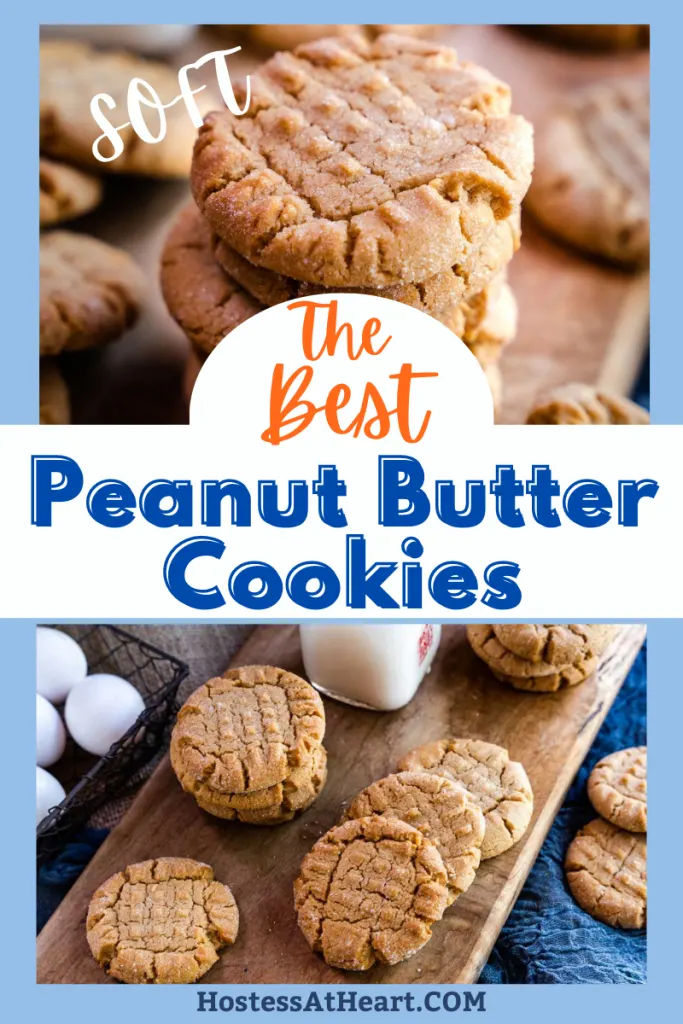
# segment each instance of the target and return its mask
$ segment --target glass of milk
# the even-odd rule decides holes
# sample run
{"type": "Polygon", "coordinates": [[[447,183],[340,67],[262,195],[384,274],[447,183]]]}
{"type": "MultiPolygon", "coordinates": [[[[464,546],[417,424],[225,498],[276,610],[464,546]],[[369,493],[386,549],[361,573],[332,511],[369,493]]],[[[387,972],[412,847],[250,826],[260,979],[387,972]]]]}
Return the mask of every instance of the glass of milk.
{"type": "Polygon", "coordinates": [[[322,693],[348,704],[371,709],[389,711],[402,707],[411,700],[425,675],[429,671],[440,641],[441,625],[382,625],[302,625],[300,629],[304,665],[309,680],[322,693]]]}

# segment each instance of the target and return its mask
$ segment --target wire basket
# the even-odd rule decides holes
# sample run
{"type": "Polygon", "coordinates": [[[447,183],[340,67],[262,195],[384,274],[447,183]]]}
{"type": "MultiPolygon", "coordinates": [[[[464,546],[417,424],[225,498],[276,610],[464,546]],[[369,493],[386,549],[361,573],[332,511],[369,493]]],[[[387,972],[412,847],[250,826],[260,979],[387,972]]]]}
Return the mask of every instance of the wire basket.
{"type": "Polygon", "coordinates": [[[65,626],[64,630],[76,639],[86,655],[89,673],[110,673],[123,677],[136,688],[144,700],[145,708],[129,731],[101,758],[90,755],[69,738],[65,752],[58,765],[51,769],[67,791],[65,799],[44,818],[37,828],[37,853],[38,865],[58,853],[99,807],[139,783],[144,776],[146,767],[165,746],[167,735],[178,709],[176,693],[190,671],[184,662],[116,626],[65,626]]]}

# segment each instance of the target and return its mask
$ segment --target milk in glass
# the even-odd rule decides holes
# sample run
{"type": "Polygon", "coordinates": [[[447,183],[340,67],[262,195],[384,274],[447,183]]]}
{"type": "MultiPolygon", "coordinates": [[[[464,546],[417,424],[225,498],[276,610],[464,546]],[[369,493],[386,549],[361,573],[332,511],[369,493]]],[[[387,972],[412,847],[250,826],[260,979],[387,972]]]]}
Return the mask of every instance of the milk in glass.
{"type": "Polygon", "coordinates": [[[349,704],[379,710],[392,710],[402,707],[411,700],[422,680],[429,670],[438,647],[441,631],[441,625],[411,625],[401,624],[379,625],[300,625],[303,659],[307,675],[312,684],[324,694],[349,704]]]}

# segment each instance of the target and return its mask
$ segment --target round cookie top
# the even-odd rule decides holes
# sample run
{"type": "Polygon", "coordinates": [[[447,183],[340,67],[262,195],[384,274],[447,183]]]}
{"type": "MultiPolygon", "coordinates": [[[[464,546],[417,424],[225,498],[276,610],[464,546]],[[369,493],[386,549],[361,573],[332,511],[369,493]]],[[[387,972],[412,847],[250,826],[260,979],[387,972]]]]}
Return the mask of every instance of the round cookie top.
{"type": "MultiPolygon", "coordinates": [[[[373,294],[404,303],[431,315],[445,315],[465,298],[472,297],[472,302],[492,285],[495,278],[504,276],[506,266],[520,245],[520,225],[519,210],[509,218],[496,222],[485,244],[470,253],[467,261],[436,274],[419,283],[401,283],[383,288],[353,288],[354,292],[373,294]]],[[[250,262],[229,246],[218,236],[214,236],[212,243],[216,260],[229,276],[261,303],[267,306],[331,290],[280,274],[250,262]]]]}
{"type": "Polygon", "coordinates": [[[314,846],[303,860],[300,873],[293,886],[299,926],[312,949],[322,954],[327,963],[334,967],[347,970],[367,970],[376,963],[395,964],[414,954],[429,940],[433,923],[441,919],[448,902],[447,876],[442,859],[437,849],[421,832],[397,818],[373,816],[348,821],[330,830],[314,846]]]}
{"type": "Polygon", "coordinates": [[[648,263],[650,239],[649,202],[650,159],[649,152],[650,117],[649,108],[649,79],[647,74],[630,78],[612,79],[586,88],[568,97],[538,130],[534,176],[526,205],[549,231],[576,246],[626,266],[642,265],[648,263]]]}
{"type": "Polygon", "coordinates": [[[397,35],[386,35],[369,44],[357,39],[324,39],[272,57],[252,78],[250,110],[239,118],[226,111],[209,114],[198,134],[192,165],[192,189],[199,208],[219,236],[249,261],[290,277],[329,287],[383,287],[426,279],[461,262],[489,236],[495,221],[510,217],[528,188],[533,157],[531,128],[523,118],[511,115],[509,89],[478,66],[459,61],[453,49],[397,35]]]}
{"type": "Polygon", "coordinates": [[[647,747],[632,747],[609,755],[597,763],[590,774],[587,786],[589,798],[594,808],[601,816],[615,825],[628,831],[639,833],[647,831],[647,747]]]}
{"type": "Polygon", "coordinates": [[[569,888],[576,902],[592,916],[613,927],[632,929],[644,927],[646,922],[647,886],[646,836],[627,832],[600,818],[592,821],[579,831],[567,850],[565,867],[569,888]]]}
{"type": "Polygon", "coordinates": [[[650,422],[649,412],[629,399],[580,383],[570,383],[554,390],[541,400],[530,413],[527,419],[527,424],[566,425],[644,425],[650,422]]]}
{"type": "Polygon", "coordinates": [[[194,860],[178,858],[161,858],[131,865],[107,880],[94,893],[88,909],[86,924],[88,942],[93,956],[112,978],[129,983],[191,983],[197,981],[218,959],[217,950],[236,941],[239,922],[238,909],[230,889],[215,880],[212,867],[194,860]]]}
{"type": "MultiPolygon", "coordinates": [[[[324,787],[327,779],[327,752],[321,744],[313,753],[309,761],[300,766],[292,768],[284,781],[266,789],[247,793],[229,794],[214,791],[208,786],[201,786],[194,790],[194,796],[200,808],[220,818],[258,825],[277,825],[291,820],[314,802],[324,787]]],[[[172,746],[171,759],[174,764],[174,751],[172,746]]]]}
{"type": "MultiPolygon", "coordinates": [[[[117,132],[125,147],[119,156],[107,162],[97,160],[92,151],[92,145],[102,132],[90,114],[90,98],[99,93],[109,94],[115,102],[117,112],[126,111],[129,82],[140,77],[155,90],[161,102],[167,105],[179,95],[178,74],[168,65],[122,52],[98,51],[83,43],[65,40],[46,40],[40,46],[40,152],[86,167],[95,168],[104,173],[125,173],[161,178],[188,178],[195,129],[182,101],[166,110],[167,128],[165,137],[156,143],[147,143],[139,139],[130,124],[117,132]]],[[[111,156],[113,152],[110,142],[104,139],[99,148],[103,156],[111,156]]],[[[126,119],[119,114],[111,119],[117,125],[126,119]]],[[[202,109],[201,95],[197,102],[202,109]]]]}
{"type": "Polygon", "coordinates": [[[172,734],[173,766],[184,790],[194,793],[208,790],[215,794],[238,794],[267,789],[285,780],[291,768],[305,764],[322,741],[325,727],[325,715],[321,698],[310,684],[294,674],[276,667],[256,665],[230,670],[222,677],[210,680],[194,692],[180,709],[172,734]]]}
{"type": "Polygon", "coordinates": [[[208,354],[235,328],[264,308],[218,265],[213,255],[210,230],[194,204],[189,204],[178,215],[167,237],[162,251],[160,279],[164,299],[169,311],[192,343],[204,353],[208,354]]]}
{"type": "Polygon", "coordinates": [[[39,179],[40,201],[39,215],[41,228],[49,226],[79,217],[99,205],[102,197],[102,184],[98,177],[63,163],[41,157],[39,164],[39,179]]]}
{"type": "Polygon", "coordinates": [[[598,659],[615,635],[615,626],[601,624],[511,624],[467,625],[466,633],[473,650],[491,669],[497,677],[521,689],[552,691],[581,682],[597,668],[598,659]]]}
{"type": "Polygon", "coordinates": [[[533,795],[526,772],[520,763],[511,760],[506,749],[491,743],[470,739],[446,738],[420,746],[403,757],[398,766],[400,772],[431,772],[460,783],[483,812],[485,820],[485,832],[481,848],[482,861],[496,856],[514,845],[522,836],[528,827],[533,810],[533,795]]]}
{"type": "Polygon", "coordinates": [[[65,351],[78,350],[115,340],[134,324],[140,312],[144,291],[144,278],[141,271],[128,254],[90,236],[63,231],[51,231],[40,236],[40,355],[55,355],[65,351]]]}
{"type": "Polygon", "coordinates": [[[416,828],[437,847],[446,869],[451,902],[468,889],[474,879],[481,857],[481,846],[484,836],[485,824],[482,811],[473,801],[464,787],[442,776],[423,772],[400,772],[375,782],[364,790],[352,801],[345,814],[345,821],[376,815],[399,819],[416,828]]]}

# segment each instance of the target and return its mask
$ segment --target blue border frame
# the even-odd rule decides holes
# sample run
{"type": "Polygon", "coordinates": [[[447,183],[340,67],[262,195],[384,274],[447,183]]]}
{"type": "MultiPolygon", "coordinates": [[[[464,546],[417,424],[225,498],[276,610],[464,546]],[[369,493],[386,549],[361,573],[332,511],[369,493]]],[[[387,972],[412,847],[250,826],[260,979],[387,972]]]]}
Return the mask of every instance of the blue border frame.
{"type": "MultiPolygon", "coordinates": [[[[42,22],[181,22],[218,23],[227,16],[225,3],[190,4],[169,0],[163,5],[127,0],[95,10],[83,0],[13,4],[4,17],[6,58],[0,65],[6,156],[0,163],[5,246],[2,279],[5,301],[2,343],[5,349],[0,384],[0,423],[31,423],[37,420],[37,356],[36,331],[38,222],[34,183],[38,150],[38,25],[42,22]]],[[[0,763],[5,784],[5,841],[2,846],[4,928],[0,930],[5,983],[4,1012],[34,1021],[49,1014],[57,1023],[95,1015],[101,1024],[119,1024],[120,1019],[147,1021],[153,1012],[171,1022],[184,1021],[196,1010],[196,987],[36,986],[34,965],[35,877],[33,838],[33,705],[35,658],[33,622],[2,620],[0,626],[5,688],[5,728],[0,746],[0,763]]],[[[603,1020],[607,1015],[667,1012],[676,1003],[679,962],[678,891],[670,885],[680,847],[680,821],[669,817],[674,778],[679,776],[680,723],[683,719],[683,688],[680,683],[681,622],[649,622],[649,732],[654,755],[650,758],[652,818],[655,824],[650,853],[649,980],[646,986],[532,986],[487,987],[486,1010],[496,1020],[544,1020],[550,1012],[554,1021],[603,1020]]],[[[678,133],[680,102],[672,84],[679,73],[682,9],[672,4],[587,0],[550,5],[529,0],[511,6],[499,0],[477,9],[478,18],[460,18],[460,11],[440,0],[429,5],[429,18],[436,23],[458,20],[540,23],[563,20],[652,23],[652,218],[653,260],[651,373],[654,423],[683,423],[683,346],[678,338],[680,297],[679,244],[683,212],[678,201],[678,133]]],[[[343,20],[414,21],[414,4],[350,2],[343,3],[343,20]]],[[[258,21],[313,21],[320,17],[320,6],[306,1],[285,14],[280,4],[263,2],[258,7],[258,21]]],[[[239,1013],[243,1021],[269,1019],[269,1013],[239,1013]]],[[[392,1021],[414,1020],[414,1014],[387,1014],[392,1021]]],[[[377,994],[398,991],[396,986],[376,986],[377,994]]],[[[428,1014],[428,1019],[444,1019],[446,1014],[428,1014]]],[[[324,1013],[323,1019],[342,1017],[324,1013]]]]}

